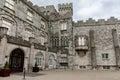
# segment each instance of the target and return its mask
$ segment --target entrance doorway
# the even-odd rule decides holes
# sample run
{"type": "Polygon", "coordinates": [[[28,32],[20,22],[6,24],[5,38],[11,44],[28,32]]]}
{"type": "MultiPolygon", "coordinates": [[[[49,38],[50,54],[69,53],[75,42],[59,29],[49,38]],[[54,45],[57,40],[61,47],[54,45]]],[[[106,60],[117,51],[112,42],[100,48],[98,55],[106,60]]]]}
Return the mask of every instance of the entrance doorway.
{"type": "Polygon", "coordinates": [[[10,68],[12,73],[19,72],[23,72],[24,62],[24,54],[23,50],[22,50],[18,48],[16,49],[15,49],[11,52],[9,61],[10,65],[10,68]]]}

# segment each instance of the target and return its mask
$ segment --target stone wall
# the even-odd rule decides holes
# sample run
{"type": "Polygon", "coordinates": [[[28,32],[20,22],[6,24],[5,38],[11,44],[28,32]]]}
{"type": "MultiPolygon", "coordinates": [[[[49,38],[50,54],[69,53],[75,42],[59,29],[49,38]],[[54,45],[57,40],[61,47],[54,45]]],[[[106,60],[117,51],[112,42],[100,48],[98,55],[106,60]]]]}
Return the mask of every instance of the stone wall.
{"type": "Polygon", "coordinates": [[[87,54],[86,56],[81,58],[82,57],[79,57],[76,55],[77,58],[75,59],[79,62],[75,63],[79,65],[84,65],[88,66],[86,65],[91,65],[92,61],[91,63],[91,52],[90,48],[91,50],[90,43],[90,38],[89,34],[90,30],[93,30],[94,32],[94,36],[95,40],[94,38],[95,46],[95,50],[97,65],[100,66],[104,66],[102,65],[107,66],[105,65],[110,66],[115,66],[116,64],[116,54],[115,52],[113,40],[112,29],[116,29],[116,24],[114,25],[111,24],[113,23],[106,25],[108,24],[101,25],[97,26],[99,25],[85,25],[86,23],[84,25],[80,24],[82,25],[74,25],[74,29],[73,30],[74,39],[75,41],[75,36],[78,35],[86,35],[88,37],[88,41],[89,51],[88,49],[87,54]],[[107,60],[103,60],[102,58],[102,54],[104,53],[108,53],[109,57],[107,60]],[[78,61],[81,60],[83,61],[78,61]],[[82,63],[85,62],[84,64],[82,63]]]}
{"type": "MultiPolygon", "coordinates": [[[[29,1],[25,0],[19,0],[18,2],[14,2],[16,3],[15,6],[14,11],[11,10],[5,7],[4,8],[3,2],[6,0],[1,0],[0,3],[1,3],[0,5],[3,5],[0,8],[1,12],[0,13],[0,18],[4,18],[3,17],[12,21],[13,21],[13,25],[12,27],[9,35],[14,36],[18,36],[22,37],[22,38],[27,40],[30,35],[27,35],[26,30],[27,29],[31,30],[31,34],[32,34],[31,36],[35,35],[34,36],[36,40],[34,41],[37,43],[45,44],[44,43],[44,42],[40,40],[44,39],[45,43],[48,39],[48,20],[40,10],[39,9],[38,11],[39,7],[34,5],[29,1]],[[27,19],[27,10],[30,10],[33,14],[32,22],[28,20],[27,19]],[[45,29],[42,28],[41,23],[44,22],[45,24],[45,29]]],[[[0,26],[2,24],[1,21],[2,23],[2,19],[0,22],[0,26]]]]}

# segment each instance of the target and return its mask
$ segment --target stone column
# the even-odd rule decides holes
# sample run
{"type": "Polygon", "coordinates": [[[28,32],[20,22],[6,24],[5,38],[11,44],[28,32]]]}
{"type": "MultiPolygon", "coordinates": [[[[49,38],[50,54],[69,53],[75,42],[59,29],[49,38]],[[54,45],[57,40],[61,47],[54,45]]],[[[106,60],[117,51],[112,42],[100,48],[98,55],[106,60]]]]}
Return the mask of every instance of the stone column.
{"type": "Polygon", "coordinates": [[[28,71],[31,72],[32,72],[32,70],[34,62],[34,56],[33,58],[34,54],[34,39],[36,38],[30,37],[29,38],[30,44],[31,44],[29,53],[29,57],[28,61],[29,59],[28,64],[28,71]]]}
{"type": "Polygon", "coordinates": [[[117,35],[117,30],[116,29],[112,29],[113,41],[115,51],[116,61],[116,68],[118,71],[120,64],[119,65],[120,60],[120,56],[119,52],[120,54],[119,49],[119,45],[117,35]]]}
{"type": "Polygon", "coordinates": [[[1,39],[0,46],[0,66],[2,66],[3,65],[5,61],[5,55],[6,57],[5,53],[6,55],[5,50],[7,42],[7,40],[6,35],[1,39]]]}
{"type": "Polygon", "coordinates": [[[91,56],[91,61],[92,69],[96,69],[97,65],[96,56],[95,49],[94,36],[94,30],[90,30],[90,44],[91,56]]]}
{"type": "Polygon", "coordinates": [[[49,52],[48,42],[45,42],[44,44],[46,48],[45,55],[45,70],[48,70],[49,68],[49,54],[48,50],[49,52]]]}
{"type": "Polygon", "coordinates": [[[4,27],[0,27],[0,67],[2,67],[5,61],[5,57],[6,55],[5,51],[6,49],[5,50],[7,42],[7,38],[6,33],[7,35],[8,28],[4,27]]]}

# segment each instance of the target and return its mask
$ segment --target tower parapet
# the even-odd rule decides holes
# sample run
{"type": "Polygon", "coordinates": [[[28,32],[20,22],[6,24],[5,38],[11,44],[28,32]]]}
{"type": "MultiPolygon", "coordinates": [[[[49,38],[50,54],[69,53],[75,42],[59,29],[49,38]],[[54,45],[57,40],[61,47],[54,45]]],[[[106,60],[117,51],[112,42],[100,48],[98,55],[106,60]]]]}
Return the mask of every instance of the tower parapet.
{"type": "Polygon", "coordinates": [[[84,22],[83,20],[75,22],[74,23],[75,28],[76,27],[89,26],[94,26],[107,25],[111,25],[120,24],[120,20],[116,19],[118,18],[111,17],[110,18],[106,20],[104,19],[98,19],[98,21],[93,20],[95,19],[90,18],[84,22]]]}
{"type": "Polygon", "coordinates": [[[56,13],[57,12],[54,6],[55,5],[48,5],[50,6],[45,6],[39,7],[40,11],[44,13],[46,15],[50,15],[52,13],[56,13]]]}
{"type": "Polygon", "coordinates": [[[60,16],[61,15],[63,15],[69,12],[70,13],[73,15],[73,5],[74,4],[70,3],[63,4],[65,3],[61,4],[58,4],[58,8],[60,16]]]}

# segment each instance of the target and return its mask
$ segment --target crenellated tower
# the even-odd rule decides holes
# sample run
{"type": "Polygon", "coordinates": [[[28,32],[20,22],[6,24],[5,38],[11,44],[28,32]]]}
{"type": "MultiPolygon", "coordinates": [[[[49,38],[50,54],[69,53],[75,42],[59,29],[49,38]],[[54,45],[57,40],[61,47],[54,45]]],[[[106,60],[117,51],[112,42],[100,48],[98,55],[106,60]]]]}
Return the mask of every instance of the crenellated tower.
{"type": "Polygon", "coordinates": [[[58,8],[60,16],[61,15],[63,15],[67,13],[71,13],[73,16],[73,5],[74,4],[70,3],[63,4],[65,3],[61,4],[58,4],[58,8]]]}

